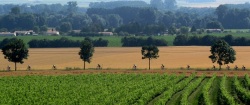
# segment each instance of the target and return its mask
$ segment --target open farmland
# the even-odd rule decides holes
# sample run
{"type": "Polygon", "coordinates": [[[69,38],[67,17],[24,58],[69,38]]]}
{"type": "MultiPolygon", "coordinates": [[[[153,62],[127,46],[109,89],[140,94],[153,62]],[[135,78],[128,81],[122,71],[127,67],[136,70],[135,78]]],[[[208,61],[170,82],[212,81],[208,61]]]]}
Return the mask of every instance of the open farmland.
{"type": "MultiPolygon", "coordinates": [[[[151,65],[153,69],[159,69],[161,64],[164,64],[168,68],[177,68],[184,67],[188,64],[193,68],[209,68],[213,65],[208,57],[210,53],[209,51],[210,47],[160,47],[160,54],[159,52],[160,57],[157,59],[153,59],[151,65]]],[[[21,65],[18,63],[18,70],[26,70],[27,65],[31,65],[33,69],[39,70],[40,69],[51,69],[53,64],[57,65],[57,68],[61,69],[65,69],[66,67],[79,68],[83,68],[83,61],[80,59],[78,54],[79,48],[60,48],[55,49],[29,49],[30,51],[28,60],[25,60],[25,63],[21,65]]],[[[148,60],[142,60],[140,52],[141,48],[137,47],[138,48],[95,48],[94,56],[91,63],[87,64],[87,68],[95,68],[97,64],[101,64],[104,69],[131,69],[132,65],[135,64],[141,69],[146,69],[148,66],[148,60]]],[[[237,53],[237,59],[235,64],[240,66],[244,65],[248,67],[250,56],[248,56],[250,49],[249,47],[234,47],[237,53]]],[[[2,58],[0,68],[5,69],[9,65],[14,68],[14,63],[8,62],[1,54],[0,58],[2,58]]]]}
{"type": "Polygon", "coordinates": [[[215,75],[210,78],[206,78],[205,76],[197,77],[194,74],[188,77],[182,75],[178,76],[174,75],[161,74],[86,74],[84,75],[51,76],[32,76],[10,77],[1,77],[0,80],[1,87],[0,88],[0,104],[84,104],[112,105],[116,104],[123,105],[194,105],[202,104],[209,105],[231,104],[235,105],[240,104],[244,105],[250,102],[249,90],[250,82],[249,76],[241,77],[216,77],[215,75]]]}
{"type": "MultiPolygon", "coordinates": [[[[188,65],[195,69],[204,69],[211,68],[213,64],[210,59],[208,57],[210,53],[210,47],[200,47],[193,46],[189,47],[159,47],[160,52],[159,53],[160,57],[157,59],[153,59],[151,63],[151,69],[160,69],[161,64],[164,64],[167,69],[177,69],[184,68],[188,65]]],[[[29,49],[29,56],[28,60],[24,60],[24,64],[17,64],[18,70],[26,70],[27,66],[30,64],[33,70],[51,70],[53,64],[57,66],[58,69],[65,69],[66,67],[71,68],[83,68],[83,62],[80,58],[78,54],[79,48],[53,48],[49,49],[29,49]]],[[[107,48],[95,48],[95,52],[90,64],[86,63],[86,67],[90,69],[96,68],[97,64],[101,64],[104,69],[111,69],[115,70],[128,69],[132,69],[133,64],[136,64],[139,69],[148,69],[148,60],[142,60],[141,57],[140,47],[129,47],[123,48],[109,47],[107,48]]],[[[247,68],[250,67],[250,60],[249,62],[250,56],[250,47],[233,47],[237,52],[236,56],[237,60],[234,64],[230,64],[232,69],[236,64],[240,67],[244,64],[247,68]]],[[[9,64],[13,70],[14,66],[14,63],[8,61],[4,58],[2,54],[0,55],[1,61],[0,69],[5,70],[9,64]]],[[[218,65],[214,64],[215,65],[218,67],[218,65]]],[[[222,67],[225,68],[225,66],[222,67]]]]}

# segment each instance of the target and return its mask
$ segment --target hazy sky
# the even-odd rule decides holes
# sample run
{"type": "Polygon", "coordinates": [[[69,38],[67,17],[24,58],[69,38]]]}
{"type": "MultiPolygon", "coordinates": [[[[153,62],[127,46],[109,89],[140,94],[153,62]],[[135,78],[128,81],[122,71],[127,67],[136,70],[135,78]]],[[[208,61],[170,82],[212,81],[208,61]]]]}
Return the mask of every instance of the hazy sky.
{"type": "MultiPolygon", "coordinates": [[[[69,1],[77,1],[79,6],[83,6],[87,7],[90,2],[96,2],[105,1],[103,2],[112,1],[118,1],[116,0],[0,0],[1,4],[7,4],[12,3],[16,4],[25,3],[46,3],[50,4],[55,3],[61,3],[65,4],[69,1]]],[[[175,0],[177,1],[179,6],[200,7],[216,7],[221,4],[238,4],[242,3],[241,4],[246,2],[250,2],[250,0],[216,0],[216,2],[202,3],[187,3],[186,0],[175,0]]],[[[151,1],[149,0],[143,0],[146,1],[148,3],[151,1]]],[[[131,1],[133,0],[129,0],[131,1]]]]}

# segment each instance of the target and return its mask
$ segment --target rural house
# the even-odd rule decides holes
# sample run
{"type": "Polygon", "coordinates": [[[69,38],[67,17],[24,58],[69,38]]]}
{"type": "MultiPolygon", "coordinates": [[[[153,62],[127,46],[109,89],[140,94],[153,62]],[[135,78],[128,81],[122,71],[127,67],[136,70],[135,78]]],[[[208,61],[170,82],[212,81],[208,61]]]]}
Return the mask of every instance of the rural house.
{"type": "Polygon", "coordinates": [[[59,31],[55,31],[57,30],[53,28],[50,28],[50,30],[49,28],[45,34],[48,35],[52,35],[59,36],[60,35],[59,31]]]}
{"type": "Polygon", "coordinates": [[[98,33],[103,35],[106,36],[113,36],[113,33],[111,32],[98,32],[98,33]]]}
{"type": "Polygon", "coordinates": [[[0,32],[0,36],[5,36],[3,37],[8,36],[16,36],[16,33],[6,32],[0,32]]]}

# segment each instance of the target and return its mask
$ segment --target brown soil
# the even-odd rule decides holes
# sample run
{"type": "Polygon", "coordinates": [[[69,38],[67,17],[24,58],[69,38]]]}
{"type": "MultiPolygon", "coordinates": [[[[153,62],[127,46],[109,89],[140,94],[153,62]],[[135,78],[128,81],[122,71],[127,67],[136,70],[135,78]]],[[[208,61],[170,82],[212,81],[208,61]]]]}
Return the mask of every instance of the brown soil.
{"type": "Polygon", "coordinates": [[[198,76],[200,76],[204,74],[209,77],[213,75],[214,74],[218,75],[216,76],[221,76],[225,75],[230,76],[235,76],[235,75],[239,76],[243,76],[247,74],[250,75],[250,71],[232,71],[234,70],[226,71],[227,70],[219,71],[207,71],[189,70],[39,70],[41,71],[38,70],[34,71],[4,71],[0,72],[0,77],[9,76],[19,76],[36,75],[46,75],[44,76],[51,75],[71,75],[88,74],[94,74],[103,73],[120,74],[138,73],[143,74],[150,73],[154,73],[165,74],[163,73],[170,74],[178,74],[176,75],[184,74],[187,76],[188,76],[194,73],[198,76]]]}

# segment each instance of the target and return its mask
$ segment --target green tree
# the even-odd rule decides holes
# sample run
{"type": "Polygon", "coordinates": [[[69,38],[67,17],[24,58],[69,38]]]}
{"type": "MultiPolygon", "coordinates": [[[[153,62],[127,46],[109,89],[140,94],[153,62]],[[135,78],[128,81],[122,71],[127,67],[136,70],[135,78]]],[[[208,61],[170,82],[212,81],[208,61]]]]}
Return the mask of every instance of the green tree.
{"type": "Polygon", "coordinates": [[[192,26],[190,33],[191,32],[196,32],[197,30],[195,26],[192,26]]]}
{"type": "Polygon", "coordinates": [[[177,33],[177,30],[175,26],[172,26],[168,28],[168,34],[173,35],[177,33]]]}
{"type": "Polygon", "coordinates": [[[40,29],[41,32],[46,32],[48,29],[48,27],[44,25],[45,26],[41,26],[40,29]]]}
{"type": "Polygon", "coordinates": [[[61,26],[60,27],[60,31],[66,33],[72,30],[72,26],[70,22],[63,22],[61,26]]]}
{"type": "Polygon", "coordinates": [[[94,51],[94,47],[91,41],[85,39],[81,44],[80,48],[80,52],[79,53],[80,57],[84,62],[84,71],[85,69],[85,64],[86,62],[90,63],[91,61],[91,59],[93,55],[94,51]]]}
{"type": "Polygon", "coordinates": [[[219,70],[221,69],[221,65],[225,64],[234,63],[234,62],[236,59],[235,54],[236,56],[236,53],[234,49],[226,42],[224,40],[221,40],[217,41],[213,46],[212,44],[211,49],[210,51],[212,55],[209,56],[209,57],[212,61],[213,63],[217,62],[218,63],[220,67],[219,66],[219,70]]]}
{"type": "Polygon", "coordinates": [[[20,14],[20,7],[13,7],[12,9],[11,7],[11,12],[9,13],[13,14],[18,15],[20,14]]]}
{"type": "Polygon", "coordinates": [[[147,59],[148,57],[149,61],[149,71],[150,69],[150,63],[151,59],[156,59],[160,56],[158,55],[159,49],[158,50],[157,46],[151,45],[149,46],[143,46],[141,51],[142,57],[143,55],[142,59],[147,59]]]}
{"type": "Polygon", "coordinates": [[[184,35],[188,35],[189,29],[188,27],[182,26],[180,29],[180,33],[184,35]]]}
{"type": "Polygon", "coordinates": [[[222,29],[223,31],[223,27],[220,22],[216,21],[212,21],[212,22],[207,23],[206,28],[209,29],[222,29]]]}
{"type": "Polygon", "coordinates": [[[28,53],[29,51],[25,45],[23,41],[24,40],[18,39],[16,39],[16,38],[12,40],[3,47],[2,50],[3,54],[5,59],[8,59],[9,62],[14,62],[15,64],[15,72],[16,70],[16,63],[22,63],[20,64],[24,63],[23,59],[27,59],[28,57],[28,53]]]}

